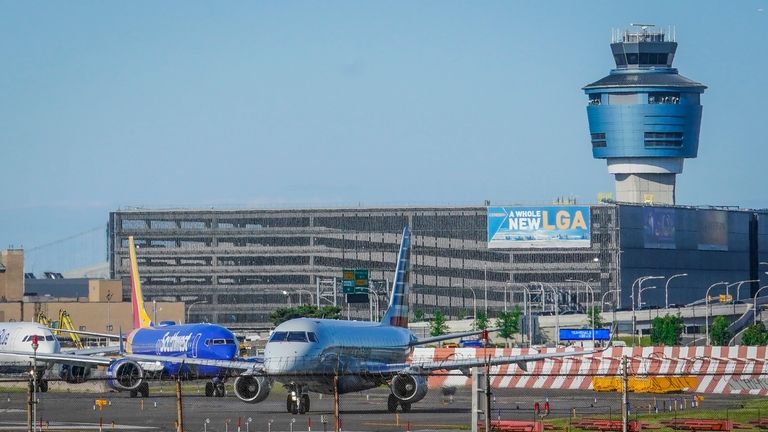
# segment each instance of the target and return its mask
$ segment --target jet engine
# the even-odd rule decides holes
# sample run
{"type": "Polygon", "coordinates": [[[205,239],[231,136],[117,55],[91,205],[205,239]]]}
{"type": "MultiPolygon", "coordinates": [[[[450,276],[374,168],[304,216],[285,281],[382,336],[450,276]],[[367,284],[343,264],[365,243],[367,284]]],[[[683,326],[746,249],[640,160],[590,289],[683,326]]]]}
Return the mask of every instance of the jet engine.
{"type": "Polygon", "coordinates": [[[92,366],[88,365],[66,364],[62,364],[59,370],[59,378],[70,384],[78,384],[83,383],[90,378],[93,368],[92,366]]]}
{"type": "Polygon", "coordinates": [[[401,401],[409,403],[417,402],[424,398],[428,391],[427,381],[424,376],[402,373],[393,377],[390,385],[392,393],[401,401]]]}
{"type": "Polygon", "coordinates": [[[262,375],[241,375],[234,380],[234,391],[236,396],[241,400],[248,403],[258,403],[266,399],[270,393],[272,381],[262,375]]]}
{"type": "Polygon", "coordinates": [[[128,391],[137,389],[142,384],[144,376],[144,372],[141,366],[135,361],[127,359],[121,359],[112,363],[107,370],[107,385],[111,388],[120,391],[128,391]]]}

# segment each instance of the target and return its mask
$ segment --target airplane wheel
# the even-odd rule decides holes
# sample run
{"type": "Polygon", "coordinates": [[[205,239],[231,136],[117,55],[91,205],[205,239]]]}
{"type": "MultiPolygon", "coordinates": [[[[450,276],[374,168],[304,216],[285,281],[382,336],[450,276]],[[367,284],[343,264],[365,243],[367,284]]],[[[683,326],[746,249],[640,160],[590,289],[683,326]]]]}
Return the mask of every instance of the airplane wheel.
{"type": "Polygon", "coordinates": [[[405,402],[401,402],[400,404],[403,412],[406,413],[410,412],[411,410],[411,403],[405,402]]]}
{"type": "Polygon", "coordinates": [[[220,383],[215,385],[215,392],[214,392],[216,397],[224,397],[226,393],[225,387],[223,383],[220,383]]]}
{"type": "Polygon", "coordinates": [[[49,387],[48,382],[47,380],[41,380],[39,383],[38,388],[39,386],[39,391],[44,393],[47,392],[49,387]]]}
{"type": "Polygon", "coordinates": [[[293,410],[293,402],[290,396],[288,396],[286,402],[286,409],[288,413],[291,413],[293,410]]]}
{"type": "Polygon", "coordinates": [[[205,396],[208,397],[212,397],[214,392],[214,387],[213,383],[209,382],[208,381],[205,385],[205,396]]]}
{"type": "Polygon", "coordinates": [[[304,394],[306,395],[302,395],[302,404],[306,413],[310,411],[310,398],[308,394],[304,394]]]}
{"type": "Polygon", "coordinates": [[[139,386],[138,391],[144,399],[149,397],[149,388],[148,383],[144,382],[139,386]]]}
{"type": "Polygon", "coordinates": [[[390,394],[388,398],[387,405],[387,407],[388,411],[392,413],[396,412],[399,400],[392,394],[390,394]]]}

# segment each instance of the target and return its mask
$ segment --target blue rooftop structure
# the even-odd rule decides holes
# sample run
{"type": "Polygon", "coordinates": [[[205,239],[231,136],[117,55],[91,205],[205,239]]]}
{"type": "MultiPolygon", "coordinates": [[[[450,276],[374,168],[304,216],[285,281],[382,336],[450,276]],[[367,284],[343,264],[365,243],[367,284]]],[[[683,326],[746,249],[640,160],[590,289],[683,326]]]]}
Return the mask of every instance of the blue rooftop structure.
{"type": "Polygon", "coordinates": [[[615,33],[612,39],[611,48],[616,66],[609,75],[582,88],[588,96],[587,112],[594,158],[606,159],[609,171],[616,179],[616,201],[637,203],[650,202],[674,204],[676,175],[682,172],[684,159],[697,157],[702,110],[699,97],[707,87],[681,75],[672,65],[677,46],[675,41],[662,31],[653,30],[654,25],[632,24],[633,29],[615,33]]]}

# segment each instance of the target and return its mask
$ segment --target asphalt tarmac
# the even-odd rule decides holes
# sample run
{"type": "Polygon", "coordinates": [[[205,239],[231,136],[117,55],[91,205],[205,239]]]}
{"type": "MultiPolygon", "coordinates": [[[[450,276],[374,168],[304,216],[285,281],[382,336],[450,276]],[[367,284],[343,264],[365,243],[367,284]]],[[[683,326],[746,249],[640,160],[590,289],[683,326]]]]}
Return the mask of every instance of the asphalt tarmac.
{"type": "MultiPolygon", "coordinates": [[[[74,385],[69,392],[51,392],[39,394],[37,417],[42,423],[42,430],[96,430],[100,430],[175,431],[176,400],[173,385],[152,385],[150,398],[133,400],[127,393],[79,393],[74,385]],[[105,400],[106,406],[100,409],[97,405],[98,398],[105,400]]],[[[260,431],[333,431],[333,396],[312,394],[310,413],[303,415],[294,415],[286,412],[286,393],[277,387],[267,400],[258,404],[246,404],[237,399],[230,390],[225,398],[207,398],[201,393],[202,386],[185,385],[183,398],[184,430],[209,432],[260,431]]],[[[393,414],[386,410],[387,388],[341,396],[341,423],[343,431],[441,431],[470,429],[471,413],[471,392],[469,388],[459,388],[454,396],[445,396],[438,390],[431,390],[425,399],[414,404],[411,412],[393,414]]],[[[495,389],[492,398],[492,418],[531,420],[538,418],[534,412],[534,403],[538,401],[542,410],[545,402],[549,402],[550,412],[547,418],[600,415],[606,415],[620,419],[620,394],[576,391],[520,390],[495,389]]],[[[692,408],[693,395],[654,396],[629,394],[632,410],[651,411],[668,409],[674,405],[682,417],[685,410],[706,409],[714,413],[721,412],[724,418],[728,409],[739,406],[744,397],[707,395],[698,408],[692,408]]],[[[4,392],[0,389],[0,431],[26,431],[27,399],[26,393],[15,391],[4,392]]]]}

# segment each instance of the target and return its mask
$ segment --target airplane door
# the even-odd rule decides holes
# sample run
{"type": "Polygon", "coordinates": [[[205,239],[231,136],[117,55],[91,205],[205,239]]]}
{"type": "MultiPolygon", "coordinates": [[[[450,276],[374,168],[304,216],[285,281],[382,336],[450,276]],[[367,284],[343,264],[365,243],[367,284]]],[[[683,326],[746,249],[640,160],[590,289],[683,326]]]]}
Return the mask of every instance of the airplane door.
{"type": "Polygon", "coordinates": [[[197,333],[194,337],[192,343],[191,357],[196,358],[198,357],[198,344],[201,337],[201,333],[197,333]]]}

